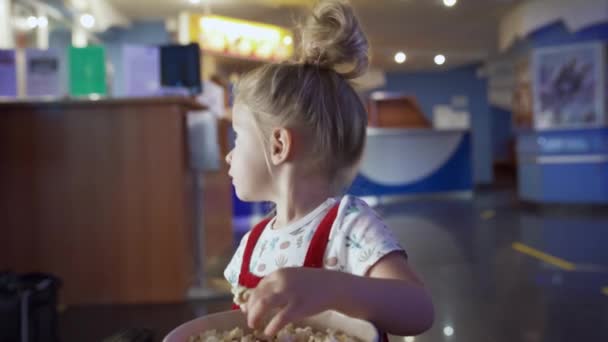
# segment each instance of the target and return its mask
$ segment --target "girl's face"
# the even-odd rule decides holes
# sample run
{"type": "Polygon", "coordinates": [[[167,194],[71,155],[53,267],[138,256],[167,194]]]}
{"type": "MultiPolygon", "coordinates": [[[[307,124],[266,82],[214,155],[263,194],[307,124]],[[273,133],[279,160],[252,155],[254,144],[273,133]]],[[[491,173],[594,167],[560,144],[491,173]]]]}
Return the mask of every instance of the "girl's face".
{"type": "Polygon", "coordinates": [[[238,198],[244,201],[267,201],[271,198],[272,178],[269,169],[269,165],[266,160],[265,144],[265,140],[255,121],[253,114],[243,105],[237,103],[234,107],[233,118],[232,124],[235,135],[235,139],[234,148],[230,151],[226,157],[226,162],[230,165],[229,174],[232,180],[238,198]]]}

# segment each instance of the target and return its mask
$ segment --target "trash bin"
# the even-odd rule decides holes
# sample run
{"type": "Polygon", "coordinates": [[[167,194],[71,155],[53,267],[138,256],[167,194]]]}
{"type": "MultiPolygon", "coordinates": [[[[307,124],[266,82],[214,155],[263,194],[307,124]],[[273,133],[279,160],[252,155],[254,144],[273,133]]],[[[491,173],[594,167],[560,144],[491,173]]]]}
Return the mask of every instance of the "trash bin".
{"type": "Polygon", "coordinates": [[[34,273],[18,274],[11,272],[0,272],[0,323],[0,342],[58,342],[58,315],[57,311],[58,293],[61,283],[60,279],[53,275],[42,273],[34,273]]]}

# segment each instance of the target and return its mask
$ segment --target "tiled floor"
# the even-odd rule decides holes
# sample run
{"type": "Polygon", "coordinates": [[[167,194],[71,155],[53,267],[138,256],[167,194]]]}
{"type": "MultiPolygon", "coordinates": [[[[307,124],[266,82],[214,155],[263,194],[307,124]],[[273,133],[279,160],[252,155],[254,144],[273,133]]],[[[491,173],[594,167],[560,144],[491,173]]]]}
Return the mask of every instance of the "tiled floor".
{"type": "MultiPolygon", "coordinates": [[[[425,280],[433,295],[436,308],[436,322],[431,331],[415,338],[416,342],[444,341],[549,342],[608,341],[608,211],[572,210],[568,209],[540,210],[524,209],[518,204],[512,191],[479,192],[471,199],[420,199],[385,205],[378,208],[408,251],[412,263],[425,280]]],[[[99,341],[126,327],[148,328],[154,331],[158,341],[175,326],[198,315],[229,309],[229,298],[206,302],[143,306],[69,308],[61,315],[61,331],[64,342],[79,341],[99,341]]],[[[393,341],[405,341],[402,337],[393,341]]]]}

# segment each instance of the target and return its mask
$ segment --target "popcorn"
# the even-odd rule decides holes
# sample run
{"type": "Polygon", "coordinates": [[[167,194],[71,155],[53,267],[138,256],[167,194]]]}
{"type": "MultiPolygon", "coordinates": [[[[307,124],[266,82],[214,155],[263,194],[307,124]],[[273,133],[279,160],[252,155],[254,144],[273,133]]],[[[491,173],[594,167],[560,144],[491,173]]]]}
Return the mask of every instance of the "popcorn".
{"type": "Polygon", "coordinates": [[[231,291],[233,295],[233,300],[235,304],[240,306],[246,303],[249,297],[249,289],[245,287],[240,286],[236,286],[231,289],[231,291]]]}
{"type": "Polygon", "coordinates": [[[266,337],[258,331],[249,334],[245,334],[241,328],[236,328],[228,332],[218,332],[214,330],[207,331],[195,336],[190,337],[189,342],[359,342],[359,340],[340,332],[329,329],[324,332],[316,331],[310,327],[300,328],[290,324],[283,328],[275,337],[266,337]]]}
{"type": "MultiPolygon", "coordinates": [[[[273,337],[267,337],[257,330],[249,334],[245,334],[242,328],[236,328],[227,332],[219,332],[216,330],[212,330],[190,337],[188,342],[359,342],[359,340],[340,332],[329,329],[324,332],[316,331],[310,327],[296,327],[292,324],[286,325],[286,327],[279,331],[277,335],[273,337]]],[[[249,298],[249,289],[241,286],[237,286],[232,288],[233,299],[234,303],[240,306],[246,303],[249,298]]]]}

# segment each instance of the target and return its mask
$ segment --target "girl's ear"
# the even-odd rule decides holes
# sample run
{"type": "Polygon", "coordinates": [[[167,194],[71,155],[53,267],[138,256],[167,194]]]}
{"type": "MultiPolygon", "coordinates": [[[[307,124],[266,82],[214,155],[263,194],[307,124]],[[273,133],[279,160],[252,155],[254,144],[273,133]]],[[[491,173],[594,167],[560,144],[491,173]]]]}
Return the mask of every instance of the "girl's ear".
{"type": "Polygon", "coordinates": [[[293,134],[290,130],[286,128],[279,127],[273,129],[271,133],[271,137],[270,141],[271,145],[270,153],[272,165],[278,165],[288,160],[293,152],[293,134]]]}

